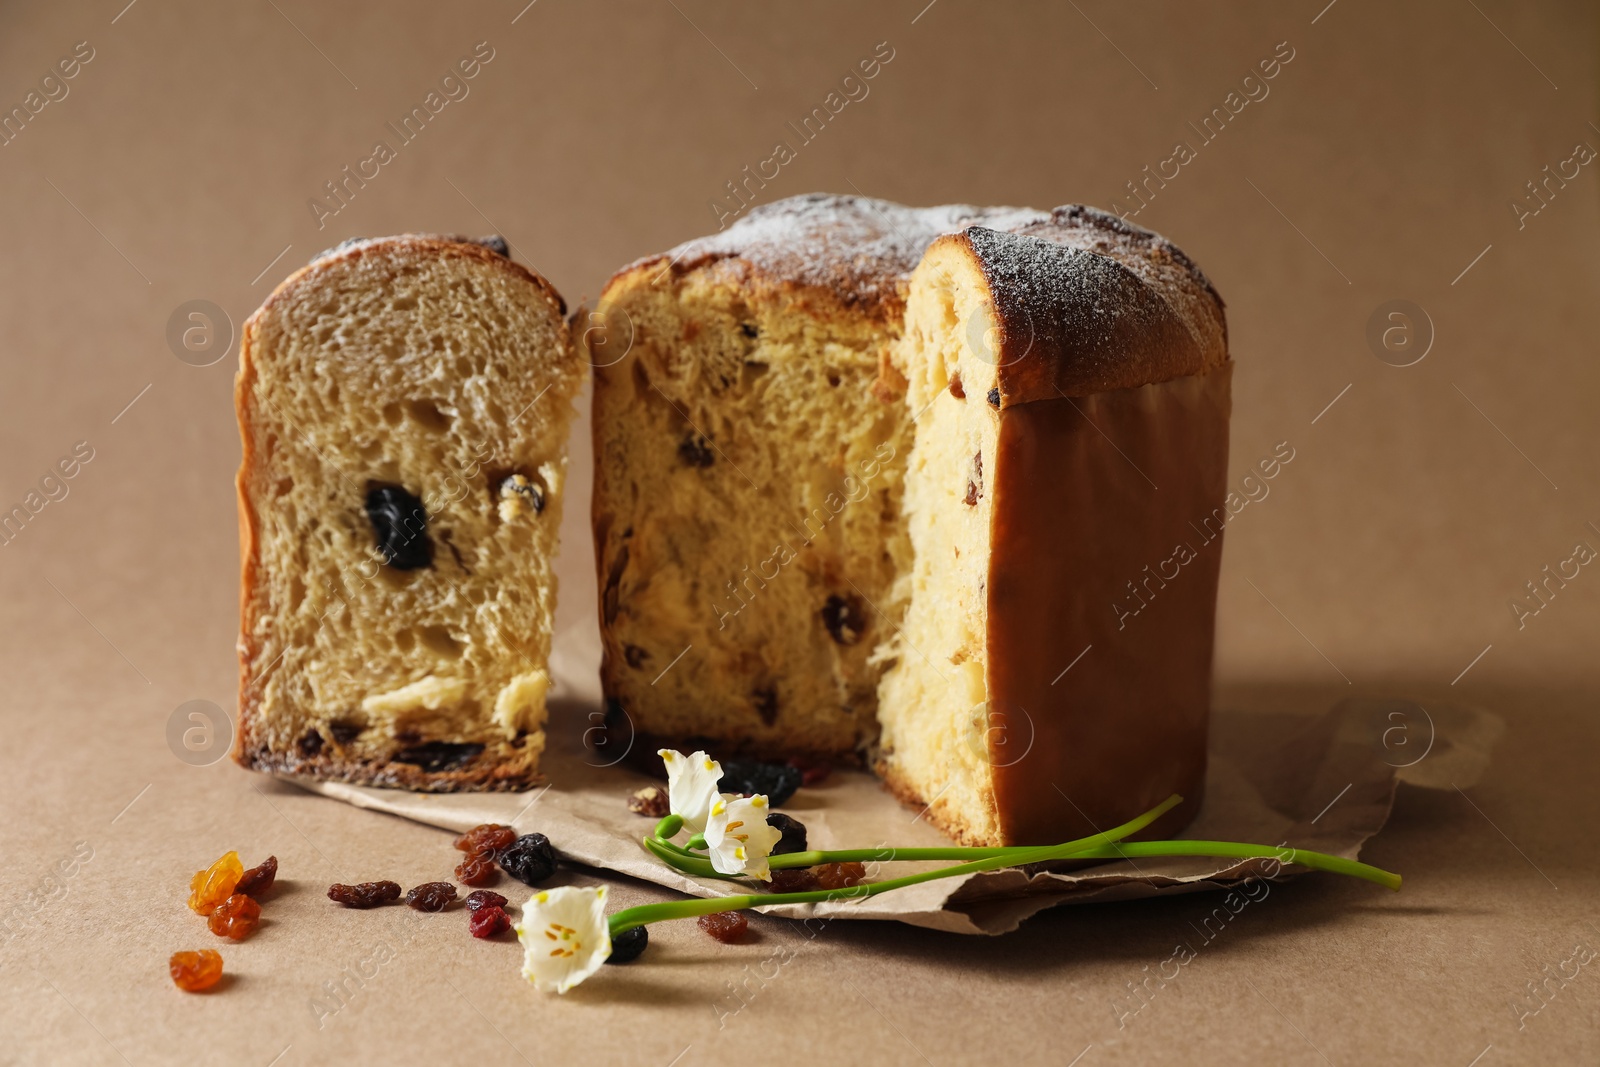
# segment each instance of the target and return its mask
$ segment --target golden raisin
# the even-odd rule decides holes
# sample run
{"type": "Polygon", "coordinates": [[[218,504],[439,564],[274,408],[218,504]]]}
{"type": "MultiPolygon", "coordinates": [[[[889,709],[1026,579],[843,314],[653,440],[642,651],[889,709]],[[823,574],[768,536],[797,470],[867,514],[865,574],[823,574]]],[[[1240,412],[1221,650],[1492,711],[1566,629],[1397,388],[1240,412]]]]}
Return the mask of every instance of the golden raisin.
{"type": "Polygon", "coordinates": [[[742,941],[747,931],[748,921],[744,913],[739,911],[730,911],[699,916],[697,922],[701,929],[720,942],[732,944],[742,941]]]}
{"type": "Polygon", "coordinates": [[[518,836],[511,826],[490,823],[476,826],[456,839],[454,843],[456,848],[472,856],[496,852],[509,846],[518,836]]]}
{"type": "Polygon", "coordinates": [[[491,852],[465,856],[455,869],[456,880],[465,885],[475,887],[490,884],[498,878],[498,870],[491,852]]]}
{"type": "Polygon", "coordinates": [[[858,862],[821,864],[812,869],[819,887],[830,890],[860,885],[865,880],[866,874],[865,866],[858,862]]]}
{"type": "Polygon", "coordinates": [[[261,907],[252,897],[235,893],[210,913],[207,920],[209,929],[215,934],[236,941],[241,941],[249,937],[260,924],[261,907]]]}
{"type": "Polygon", "coordinates": [[[195,874],[191,881],[191,893],[188,903],[190,908],[199,914],[207,915],[231,896],[244,873],[241,861],[235,851],[229,851],[208,868],[195,874]]]}
{"type": "Polygon", "coordinates": [[[275,856],[270,856],[258,866],[245,870],[233,892],[251,897],[258,898],[271,889],[275,881],[278,868],[278,862],[275,856]]]}
{"type": "Polygon", "coordinates": [[[181,989],[191,992],[199,992],[210,988],[216,984],[222,976],[223,962],[219,953],[209,948],[198,951],[182,951],[172,954],[169,960],[169,972],[175,984],[181,989]]]}

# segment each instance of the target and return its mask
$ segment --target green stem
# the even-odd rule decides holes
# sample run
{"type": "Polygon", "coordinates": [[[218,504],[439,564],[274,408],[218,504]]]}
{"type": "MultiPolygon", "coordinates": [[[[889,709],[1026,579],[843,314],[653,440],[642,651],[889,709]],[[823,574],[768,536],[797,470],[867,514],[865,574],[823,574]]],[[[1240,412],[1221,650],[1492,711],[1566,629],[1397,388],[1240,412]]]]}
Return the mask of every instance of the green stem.
{"type": "Polygon", "coordinates": [[[1071,855],[1073,859],[1087,858],[1108,859],[1154,856],[1180,856],[1242,858],[1274,858],[1284,865],[1292,864],[1360,878],[1396,891],[1401,888],[1401,876],[1367,864],[1315,851],[1232,842],[1196,840],[1124,842],[1084,850],[1071,855]]]}

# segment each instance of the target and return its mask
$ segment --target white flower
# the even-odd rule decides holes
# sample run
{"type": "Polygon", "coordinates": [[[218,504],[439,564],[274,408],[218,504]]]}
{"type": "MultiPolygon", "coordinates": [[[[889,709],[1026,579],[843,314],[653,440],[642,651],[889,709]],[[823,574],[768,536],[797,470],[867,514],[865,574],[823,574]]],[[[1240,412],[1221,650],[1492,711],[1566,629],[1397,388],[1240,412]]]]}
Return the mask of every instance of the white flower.
{"type": "Polygon", "coordinates": [[[523,906],[521,920],[514,928],[525,953],[522,974],[538,989],[564,993],[594,973],[611,954],[612,948],[605,908],[606,887],[562,886],[534,894],[523,906]]]}
{"type": "Polygon", "coordinates": [[[722,776],[722,767],[703,751],[698,751],[686,757],[676,750],[664,749],[658,751],[665,764],[668,775],[669,810],[682,818],[684,827],[694,834],[705,830],[710,807],[718,795],[717,786],[722,776]]]}
{"type": "Polygon", "coordinates": [[[781,839],[781,832],[767,823],[768,799],[763,794],[746,798],[723,794],[712,804],[704,835],[713,867],[722,874],[743,875],[766,881],[770,876],[768,860],[772,847],[781,839]]]}

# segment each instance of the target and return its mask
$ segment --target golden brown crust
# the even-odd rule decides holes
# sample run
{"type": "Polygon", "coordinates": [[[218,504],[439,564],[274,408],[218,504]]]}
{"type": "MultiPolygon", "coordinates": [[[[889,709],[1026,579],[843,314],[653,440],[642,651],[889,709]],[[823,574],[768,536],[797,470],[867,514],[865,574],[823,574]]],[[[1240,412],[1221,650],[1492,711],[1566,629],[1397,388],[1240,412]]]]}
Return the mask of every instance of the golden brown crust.
{"type": "Polygon", "coordinates": [[[262,698],[261,687],[250,677],[249,666],[260,649],[254,638],[259,631],[257,588],[260,584],[259,519],[252,502],[249,481],[257,471],[256,426],[247,400],[257,372],[255,348],[258,323],[270,310],[316,280],[331,265],[378,253],[409,255],[421,258],[449,256],[490,264],[534,285],[564,319],[565,302],[548,281],[479,240],[433,235],[411,234],[347,241],[323,253],[279,284],[241,330],[240,367],[235,382],[234,401],[242,445],[241,463],[235,481],[238,499],[241,558],[239,662],[240,678],[237,731],[232,756],[242,766],[264,772],[304,775],[359,784],[431,791],[528,789],[544,780],[535,768],[537,757],[524,754],[510,744],[490,746],[472,768],[427,770],[419,764],[346,758],[326,749],[313,755],[272,750],[257,736],[262,698]]]}

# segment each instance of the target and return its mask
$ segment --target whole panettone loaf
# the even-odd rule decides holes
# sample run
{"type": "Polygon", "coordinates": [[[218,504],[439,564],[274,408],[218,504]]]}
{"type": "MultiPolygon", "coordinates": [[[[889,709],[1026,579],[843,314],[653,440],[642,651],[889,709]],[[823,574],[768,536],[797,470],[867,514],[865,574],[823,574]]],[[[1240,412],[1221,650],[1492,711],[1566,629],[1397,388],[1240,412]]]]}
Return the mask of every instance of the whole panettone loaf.
{"type": "MultiPolygon", "coordinates": [[[[1220,532],[1203,525],[1225,496],[1230,367],[1221,301],[1194,265],[1166,240],[1094,209],[911,208],[859,198],[810,195],[759,208],[726,231],[624,269],[606,286],[585,341],[595,370],[595,530],[605,659],[601,676],[614,723],[637,736],[771,758],[858,755],[871,761],[894,790],[959,839],[988,844],[1055,842],[1123,821],[1176,791],[1196,799],[1203,774],[1220,532]]],[[[1168,831],[1196,808],[1188,803],[1152,831],[1168,831]]]]}
{"type": "Polygon", "coordinates": [[[523,788],[538,780],[555,584],[552,567],[560,518],[567,432],[583,367],[570,347],[562,300],[542,278],[506,258],[504,243],[412,235],[347,243],[325,254],[281,284],[244,326],[236,398],[244,454],[238,478],[243,563],[238,761],[258,769],[420,789],[523,788]]]}

